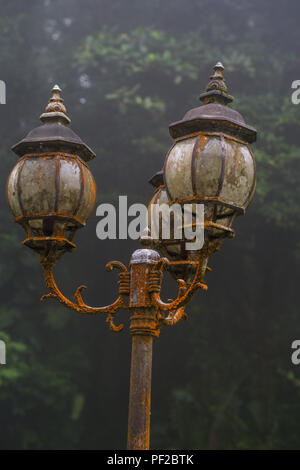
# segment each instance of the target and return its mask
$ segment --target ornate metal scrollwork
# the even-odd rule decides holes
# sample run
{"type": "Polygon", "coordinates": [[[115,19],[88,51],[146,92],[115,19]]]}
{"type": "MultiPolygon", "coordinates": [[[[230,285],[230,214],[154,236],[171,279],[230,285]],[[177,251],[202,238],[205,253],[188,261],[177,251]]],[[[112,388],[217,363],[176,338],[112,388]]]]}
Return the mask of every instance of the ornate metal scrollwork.
{"type": "Polygon", "coordinates": [[[56,298],[61,304],[82,314],[108,314],[106,320],[111,330],[117,332],[122,330],[124,326],[123,324],[115,325],[114,320],[114,316],[119,309],[123,308],[127,309],[128,307],[126,300],[129,293],[129,277],[130,275],[125,265],[117,261],[112,261],[106,265],[106,270],[111,271],[115,268],[120,270],[119,291],[119,296],[112,304],[102,307],[90,307],[83,301],[82,292],[86,287],[82,285],[78,287],[75,293],[75,302],[73,302],[64,296],[59,289],[55,281],[53,271],[56,262],[54,251],[49,250],[49,252],[45,255],[41,255],[40,262],[43,268],[44,276],[46,284],[49,290],[49,293],[42,296],[41,301],[43,301],[48,298],[56,298]]]}
{"type": "MultiPolygon", "coordinates": [[[[55,265],[57,260],[56,253],[54,248],[50,248],[46,254],[40,256],[40,261],[43,268],[44,276],[49,292],[41,297],[41,301],[50,298],[54,298],[65,306],[82,314],[107,314],[106,321],[111,331],[118,332],[124,328],[124,324],[116,325],[114,321],[115,314],[121,309],[127,310],[132,308],[128,299],[130,295],[130,273],[125,265],[118,261],[112,261],[106,265],[106,270],[111,272],[114,268],[119,270],[119,295],[115,301],[109,305],[101,307],[91,307],[85,303],[82,296],[82,291],[87,287],[82,285],[77,288],[74,295],[75,301],[70,300],[62,294],[55,281],[53,271],[55,265]]],[[[148,281],[144,280],[146,290],[148,290],[151,306],[156,313],[156,322],[158,331],[162,325],[168,326],[172,326],[176,324],[182,319],[187,319],[184,307],[191,299],[198,289],[207,290],[207,285],[202,282],[203,272],[201,259],[199,258],[198,262],[193,262],[196,267],[194,277],[190,285],[181,279],[177,279],[178,287],[178,293],[176,299],[166,303],[162,301],[160,295],[163,270],[168,268],[170,263],[167,258],[162,258],[151,266],[148,281]]]]}

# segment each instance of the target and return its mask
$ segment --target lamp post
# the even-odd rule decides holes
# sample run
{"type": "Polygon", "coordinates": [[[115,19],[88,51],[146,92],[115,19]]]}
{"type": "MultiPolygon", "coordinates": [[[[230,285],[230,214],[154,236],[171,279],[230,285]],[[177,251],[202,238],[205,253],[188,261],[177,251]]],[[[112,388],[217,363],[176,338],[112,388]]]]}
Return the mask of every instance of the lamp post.
{"type": "Polygon", "coordinates": [[[42,125],[32,131],[12,148],[19,158],[7,181],[7,199],[16,221],[25,228],[26,238],[23,243],[38,253],[49,292],[41,300],[51,297],[68,307],[82,314],[104,314],[110,330],[117,332],[123,330],[123,324],[115,325],[115,315],[119,309],[130,310],[130,330],[132,341],[128,429],[128,449],[150,449],[150,411],[152,355],[153,338],[159,336],[162,325],[173,326],[186,316],[184,308],[198,289],[207,290],[204,280],[209,257],[218,250],[225,238],[233,236],[232,222],[237,215],[244,213],[253,196],[255,188],[255,162],[248,145],[256,139],[256,130],[246,125],[240,113],[228,107],[233,98],[228,94],[223,75],[223,65],[218,63],[204,93],[200,97],[202,105],[187,112],[183,119],[170,125],[170,133],[175,141],[166,157],[163,171],[158,172],[150,181],[156,189],[151,203],[160,206],[163,202],[170,206],[176,203],[183,209],[186,203],[190,204],[192,215],[192,224],[195,228],[198,223],[194,210],[196,204],[204,204],[204,243],[201,249],[189,250],[185,248],[185,238],[166,240],[160,233],[158,237],[153,237],[154,222],[149,209],[149,224],[141,239],[143,247],[132,254],[128,267],[117,261],[109,262],[105,268],[109,271],[115,268],[119,270],[119,295],[112,304],[104,307],[90,307],[84,301],[82,295],[83,285],[75,291],[75,300],[71,301],[62,294],[55,281],[52,269],[65,252],[74,250],[73,236],[77,229],[84,226],[94,207],[96,190],[94,181],[87,162],[95,156],[91,149],[71,130],[59,86],[54,86],[50,101],[41,117],[42,125]],[[164,302],[160,299],[163,270],[168,270],[178,283],[178,295],[173,301],[164,302]]]}

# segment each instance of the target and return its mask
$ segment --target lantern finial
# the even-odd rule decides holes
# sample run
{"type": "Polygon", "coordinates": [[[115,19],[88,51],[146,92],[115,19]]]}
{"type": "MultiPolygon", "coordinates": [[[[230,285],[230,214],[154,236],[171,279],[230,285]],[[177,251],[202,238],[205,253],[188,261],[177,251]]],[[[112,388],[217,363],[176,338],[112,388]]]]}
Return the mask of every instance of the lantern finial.
{"type": "Polygon", "coordinates": [[[39,117],[43,123],[57,123],[65,125],[71,122],[70,118],[66,115],[67,111],[63,103],[63,99],[61,97],[61,89],[57,84],[51,89],[52,95],[47,106],[46,105],[45,112],[39,117]]]}
{"type": "Polygon", "coordinates": [[[228,90],[223,76],[224,66],[219,60],[214,67],[214,74],[210,76],[210,80],[206,87],[206,93],[200,94],[200,100],[206,104],[215,102],[220,104],[225,105],[233,101],[233,97],[228,94],[228,90]]]}

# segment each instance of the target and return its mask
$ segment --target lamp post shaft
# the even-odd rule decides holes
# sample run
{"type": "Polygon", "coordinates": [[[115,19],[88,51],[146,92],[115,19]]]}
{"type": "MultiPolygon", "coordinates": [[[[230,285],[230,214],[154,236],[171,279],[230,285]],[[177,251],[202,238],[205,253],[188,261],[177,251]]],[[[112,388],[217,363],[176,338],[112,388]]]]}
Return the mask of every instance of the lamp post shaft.
{"type": "Polygon", "coordinates": [[[130,450],[145,450],[149,449],[150,441],[150,417],[151,395],[152,361],[153,336],[158,336],[159,333],[156,309],[153,308],[150,295],[150,274],[157,261],[161,258],[155,250],[141,249],[135,251],[131,257],[130,268],[130,286],[129,303],[132,313],[130,319],[130,332],[132,336],[132,348],[130,382],[128,426],[128,439],[127,448],[130,450]]]}
{"type": "Polygon", "coordinates": [[[128,441],[127,448],[130,450],[145,450],[149,449],[150,441],[151,388],[152,366],[152,359],[153,335],[132,335],[132,351],[131,362],[130,385],[129,405],[128,428],[128,441]]]}

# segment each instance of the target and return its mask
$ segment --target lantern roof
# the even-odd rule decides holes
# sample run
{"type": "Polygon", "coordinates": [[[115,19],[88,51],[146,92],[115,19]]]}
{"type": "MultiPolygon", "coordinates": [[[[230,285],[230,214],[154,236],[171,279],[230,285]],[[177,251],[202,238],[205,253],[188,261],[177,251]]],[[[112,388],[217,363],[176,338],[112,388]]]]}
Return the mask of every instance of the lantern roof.
{"type": "Polygon", "coordinates": [[[47,106],[46,105],[45,111],[40,117],[43,124],[29,132],[26,137],[12,147],[12,150],[20,157],[28,153],[41,153],[55,151],[62,151],[68,153],[74,153],[86,161],[88,161],[95,157],[95,154],[69,126],[71,121],[67,114],[66,108],[61,97],[61,88],[56,84],[52,89],[52,95],[47,106]]]}
{"type": "Polygon", "coordinates": [[[170,136],[176,139],[201,131],[206,132],[211,132],[224,133],[250,143],[255,141],[257,133],[254,128],[246,124],[243,117],[238,111],[231,109],[228,105],[235,99],[229,93],[223,75],[224,66],[219,61],[214,67],[214,71],[206,88],[206,92],[201,94],[199,98],[204,104],[190,110],[184,115],[182,120],[173,123],[169,126],[170,136]]]}

